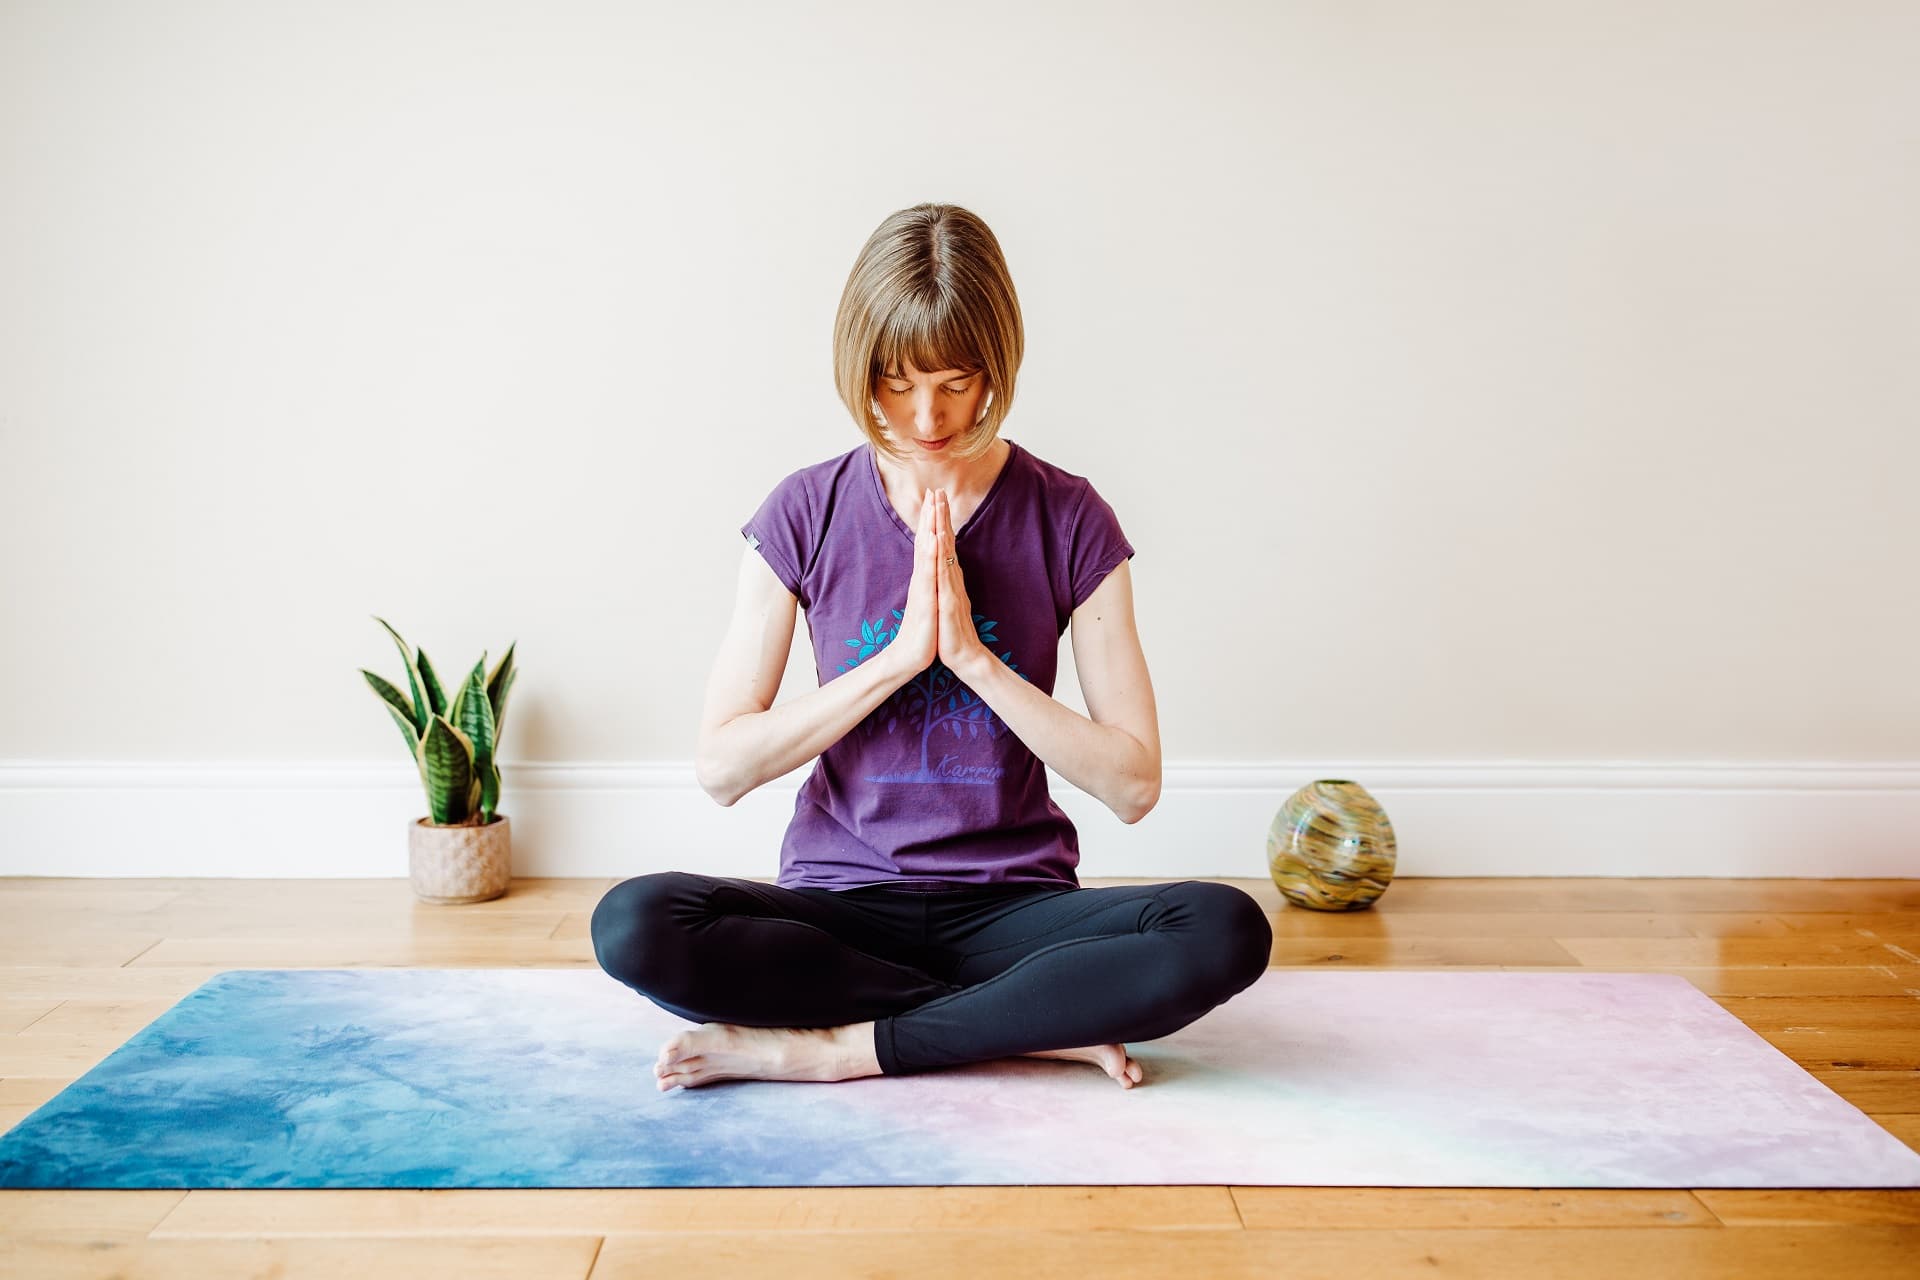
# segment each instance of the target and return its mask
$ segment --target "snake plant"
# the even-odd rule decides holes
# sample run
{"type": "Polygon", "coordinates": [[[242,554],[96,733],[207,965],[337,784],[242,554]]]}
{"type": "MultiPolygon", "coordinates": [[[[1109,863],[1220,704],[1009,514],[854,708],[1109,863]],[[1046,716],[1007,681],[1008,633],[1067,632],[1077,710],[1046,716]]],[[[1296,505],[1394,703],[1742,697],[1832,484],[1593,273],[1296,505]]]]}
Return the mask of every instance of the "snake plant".
{"type": "Polygon", "coordinates": [[[392,626],[375,616],[400,648],[413,698],[376,674],[361,668],[361,674],[387,707],[402,732],[425,785],[433,825],[486,825],[492,822],[501,790],[497,752],[509,692],[516,676],[512,646],[484,680],[485,651],[450,704],[423,649],[412,652],[392,626]]]}

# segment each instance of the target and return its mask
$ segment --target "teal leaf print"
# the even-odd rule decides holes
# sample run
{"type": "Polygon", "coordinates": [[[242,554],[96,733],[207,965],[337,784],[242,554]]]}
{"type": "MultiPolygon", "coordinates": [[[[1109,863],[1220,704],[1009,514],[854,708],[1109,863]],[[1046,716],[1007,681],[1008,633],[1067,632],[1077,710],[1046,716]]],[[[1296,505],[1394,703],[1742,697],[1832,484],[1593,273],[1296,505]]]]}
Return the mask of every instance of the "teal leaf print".
{"type": "MultiPolygon", "coordinates": [[[[1010,732],[985,703],[937,657],[931,665],[899,688],[856,728],[864,736],[907,734],[918,759],[917,769],[909,768],[869,781],[928,783],[991,783],[1004,772],[991,756],[981,758],[944,756],[936,762],[930,753],[934,735],[944,727],[948,737],[955,742],[992,741],[1010,732]]],[[[854,654],[837,665],[841,671],[851,671],[897,638],[904,610],[892,609],[878,619],[860,619],[860,635],[842,641],[854,654]]],[[[983,646],[1003,643],[995,630],[999,622],[976,613],[972,619],[983,646]]],[[[1010,648],[996,653],[1001,663],[1024,679],[1010,648]]]]}

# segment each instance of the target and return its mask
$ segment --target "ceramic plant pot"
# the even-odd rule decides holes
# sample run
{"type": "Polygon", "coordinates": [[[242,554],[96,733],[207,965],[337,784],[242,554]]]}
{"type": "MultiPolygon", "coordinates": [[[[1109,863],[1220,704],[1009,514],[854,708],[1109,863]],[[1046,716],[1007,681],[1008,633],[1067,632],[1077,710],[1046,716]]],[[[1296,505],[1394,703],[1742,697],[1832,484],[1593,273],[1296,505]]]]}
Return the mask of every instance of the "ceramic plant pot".
{"type": "Polygon", "coordinates": [[[506,894],[511,879],[510,826],[507,816],[497,813],[487,825],[434,825],[427,817],[418,818],[409,830],[410,879],[419,900],[439,904],[460,904],[486,901],[506,894]]]}
{"type": "Polygon", "coordinates": [[[1350,780],[1317,780],[1297,790],[1278,811],[1268,834],[1268,865],[1273,882],[1289,903],[1310,909],[1342,911],[1366,908],[1386,890],[1393,876],[1398,851],[1388,816],[1364,787],[1350,780]]]}

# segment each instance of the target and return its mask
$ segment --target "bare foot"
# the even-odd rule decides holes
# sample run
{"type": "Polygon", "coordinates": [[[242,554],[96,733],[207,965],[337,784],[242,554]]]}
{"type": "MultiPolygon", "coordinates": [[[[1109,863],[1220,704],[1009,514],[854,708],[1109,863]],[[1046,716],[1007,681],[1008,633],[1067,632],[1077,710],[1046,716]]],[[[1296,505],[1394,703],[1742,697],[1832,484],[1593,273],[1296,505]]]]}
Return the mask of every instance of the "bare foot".
{"type": "Polygon", "coordinates": [[[1143,1080],[1144,1072],[1140,1064],[1126,1054],[1123,1043],[1032,1052],[1018,1056],[1067,1059],[1089,1062],[1100,1067],[1119,1082],[1123,1088],[1130,1088],[1143,1080]]]}
{"type": "MultiPolygon", "coordinates": [[[[662,1045],[655,1067],[659,1090],[693,1087],[726,1079],[836,1081],[879,1072],[872,1046],[872,1022],[837,1028],[766,1028],[708,1022],[676,1033],[662,1045]]],[[[1127,1089],[1144,1080],[1144,1068],[1127,1054],[1122,1043],[1030,1052],[1019,1056],[1083,1061],[1098,1066],[1127,1089]]]]}
{"type": "Polygon", "coordinates": [[[692,1087],[726,1079],[833,1081],[860,1074],[851,1063],[838,1028],[766,1028],[708,1022],[676,1033],[663,1044],[655,1068],[659,1089],[663,1091],[679,1086],[692,1087]]]}

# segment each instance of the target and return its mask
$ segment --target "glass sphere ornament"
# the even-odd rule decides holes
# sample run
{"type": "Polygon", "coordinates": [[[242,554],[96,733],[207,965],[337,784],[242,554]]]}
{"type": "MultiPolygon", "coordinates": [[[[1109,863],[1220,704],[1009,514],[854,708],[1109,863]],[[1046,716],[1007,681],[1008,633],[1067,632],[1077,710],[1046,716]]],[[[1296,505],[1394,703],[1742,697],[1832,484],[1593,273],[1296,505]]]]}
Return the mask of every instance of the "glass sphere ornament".
{"type": "Polygon", "coordinates": [[[1387,890],[1398,857],[1394,832],[1385,812],[1363,786],[1350,780],[1318,780],[1301,787],[1280,808],[1271,825],[1267,845],[1269,874],[1286,901],[1308,909],[1345,911],[1366,908],[1387,890]]]}

